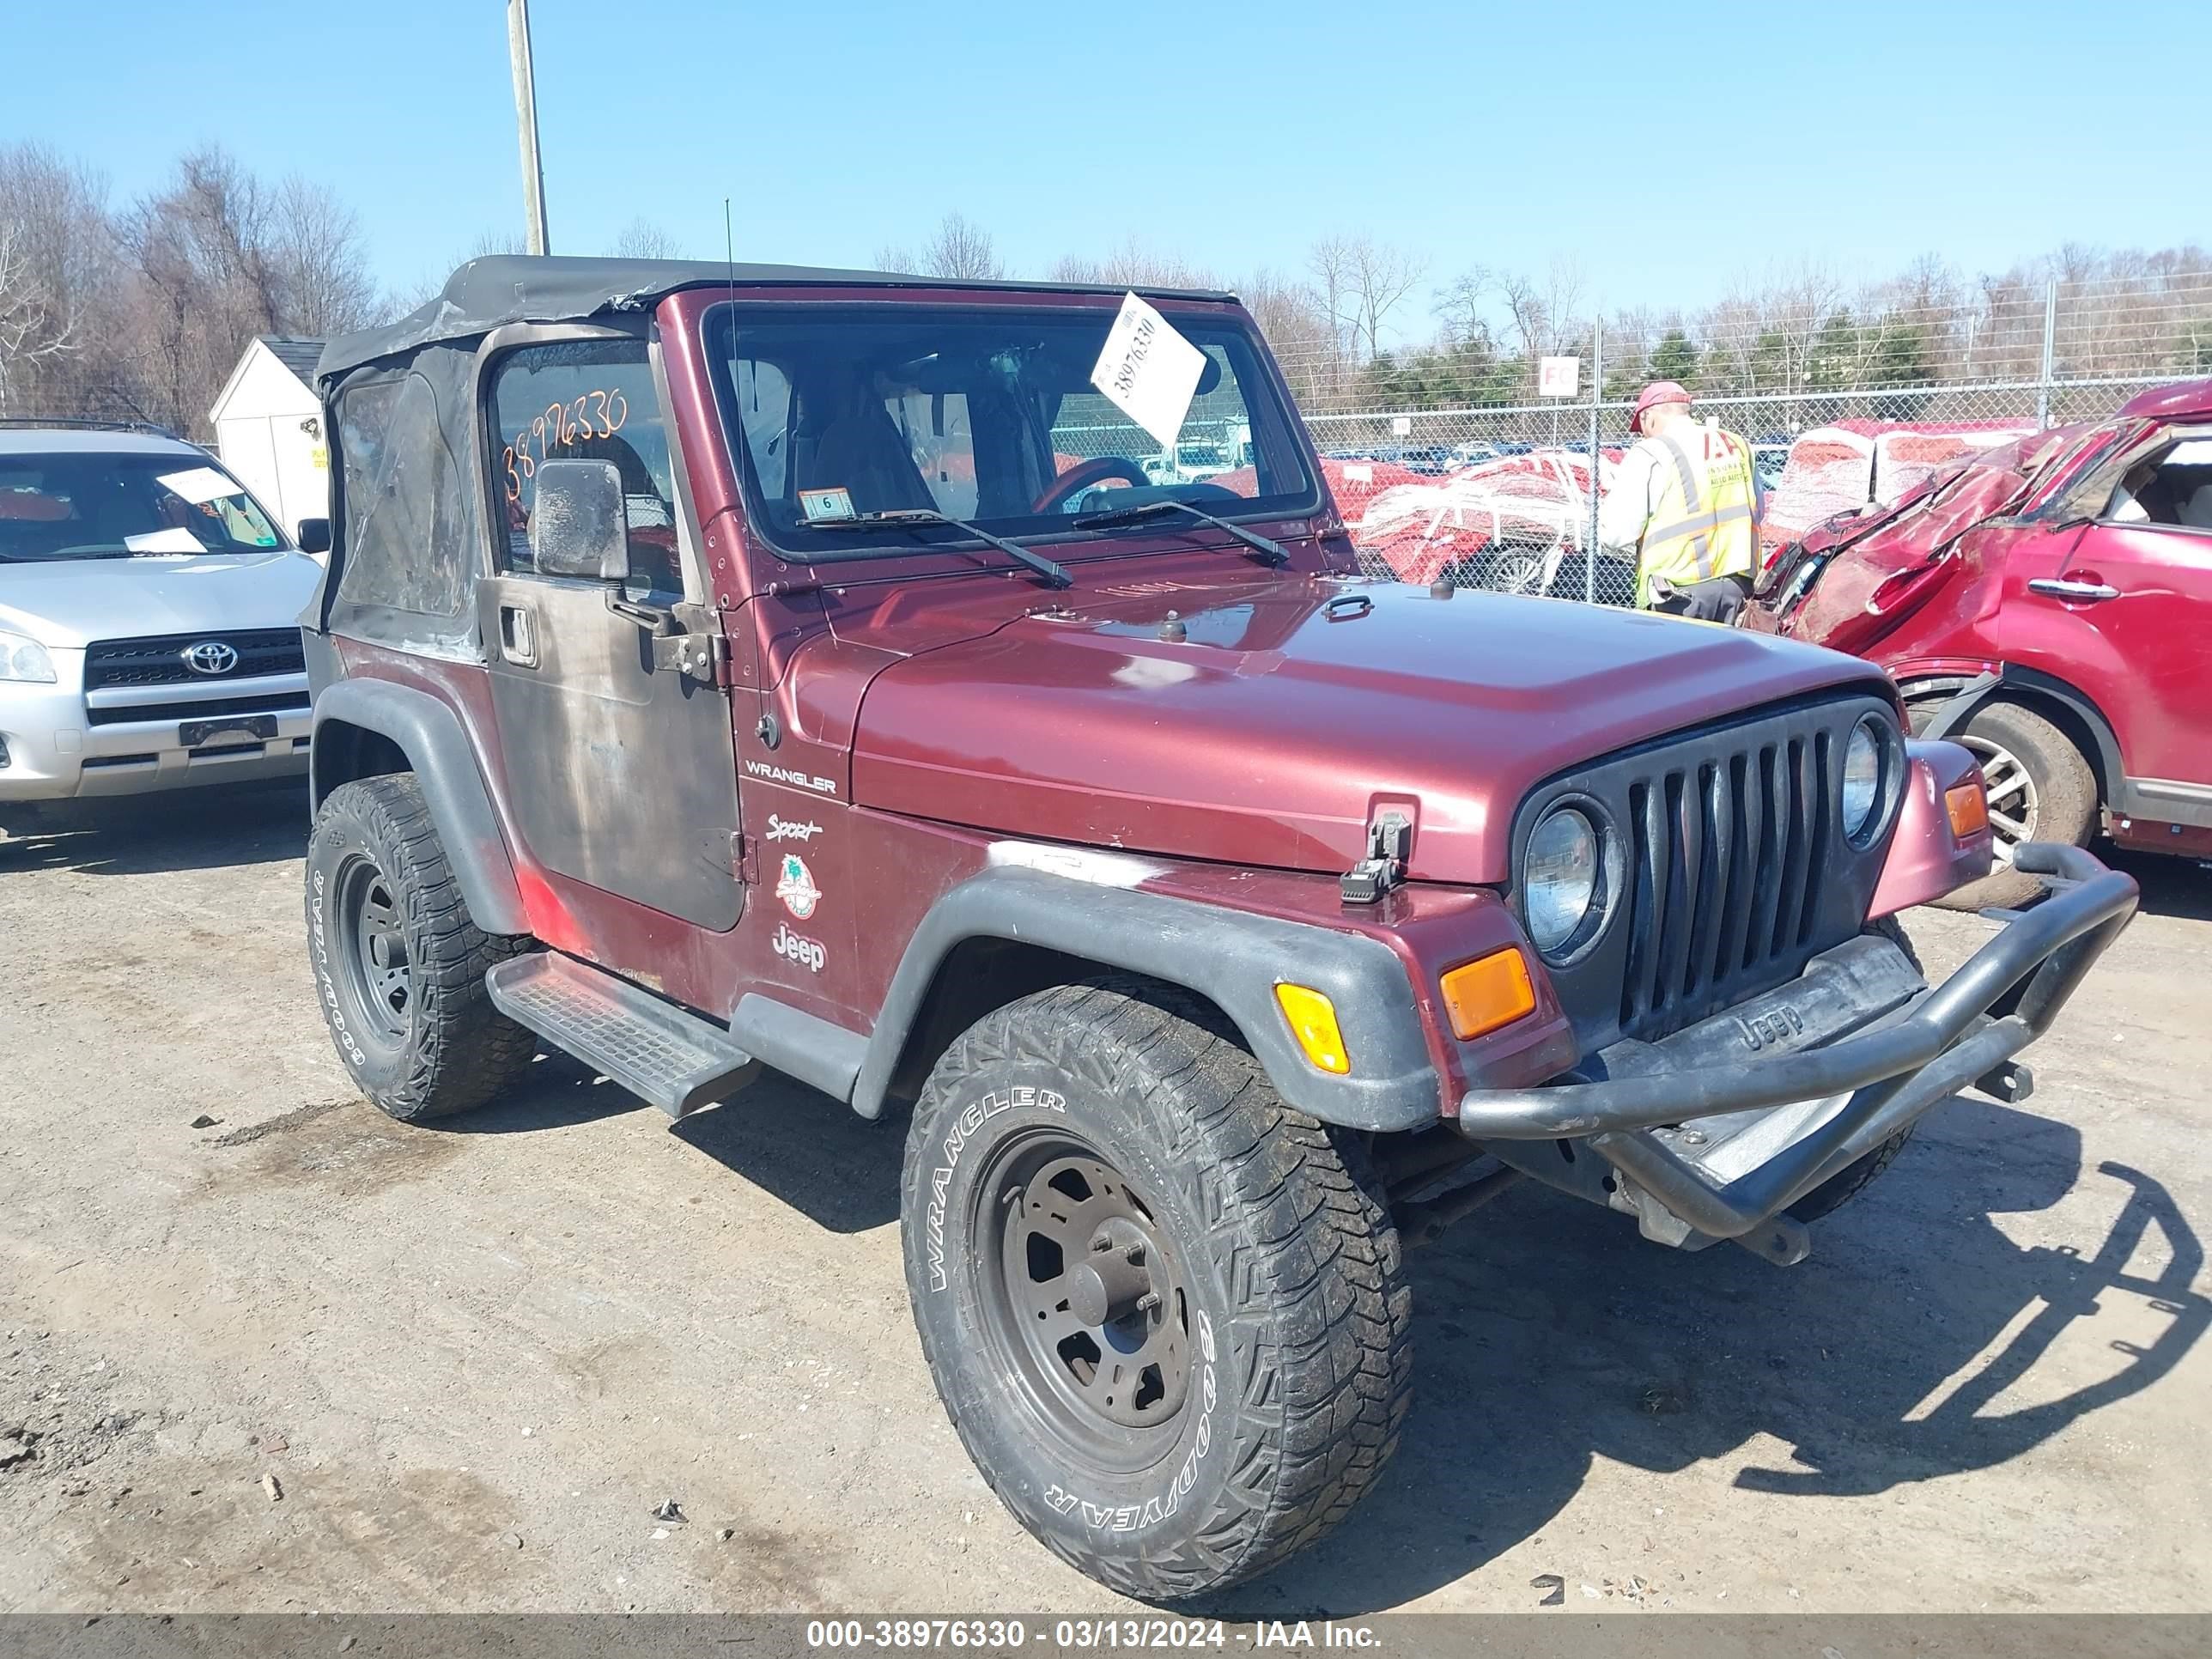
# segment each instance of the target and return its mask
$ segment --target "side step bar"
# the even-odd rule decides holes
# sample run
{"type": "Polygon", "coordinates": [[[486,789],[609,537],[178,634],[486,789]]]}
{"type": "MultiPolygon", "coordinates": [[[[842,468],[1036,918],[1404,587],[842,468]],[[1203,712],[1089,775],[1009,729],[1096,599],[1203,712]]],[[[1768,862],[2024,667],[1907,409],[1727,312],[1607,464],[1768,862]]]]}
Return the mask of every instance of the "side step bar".
{"type": "Polygon", "coordinates": [[[591,1065],[609,1079],[676,1118],[721,1101],[751,1080],[761,1062],[734,1043],[723,1028],[662,1000],[622,978],[568,957],[541,950],[495,964],[486,974],[486,990],[500,1012],[565,1052],[591,1065]]]}

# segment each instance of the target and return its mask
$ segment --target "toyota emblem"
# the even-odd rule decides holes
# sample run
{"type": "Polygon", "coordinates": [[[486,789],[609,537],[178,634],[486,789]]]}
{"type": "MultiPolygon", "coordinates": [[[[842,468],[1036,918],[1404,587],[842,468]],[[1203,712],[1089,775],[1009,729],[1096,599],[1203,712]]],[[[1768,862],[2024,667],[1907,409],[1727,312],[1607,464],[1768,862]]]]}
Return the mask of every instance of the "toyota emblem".
{"type": "Polygon", "coordinates": [[[193,644],[181,653],[186,665],[195,672],[210,676],[227,674],[237,666],[240,655],[234,647],[218,641],[206,641],[193,644]]]}

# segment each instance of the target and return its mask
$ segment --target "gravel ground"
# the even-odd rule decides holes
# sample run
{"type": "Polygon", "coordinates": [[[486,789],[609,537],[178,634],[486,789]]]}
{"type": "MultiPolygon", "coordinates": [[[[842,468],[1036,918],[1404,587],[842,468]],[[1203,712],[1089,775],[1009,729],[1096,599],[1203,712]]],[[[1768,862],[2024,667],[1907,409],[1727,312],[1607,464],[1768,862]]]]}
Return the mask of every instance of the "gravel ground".
{"type": "MultiPolygon", "coordinates": [[[[14,981],[0,1023],[0,1610],[1100,1610],[1115,1603],[1022,1534],[973,1474],[937,1405],[904,1308],[895,1220],[900,1127],[866,1125],[823,1097],[776,1079],[679,1127],[561,1060],[509,1103],[447,1128],[398,1127],[352,1095],[309,1000],[300,931],[301,803],[290,793],[183,799],[0,842],[0,953],[14,981]]],[[[2033,1058],[2040,1091],[2021,1108],[1953,1102],[1866,1197],[1816,1231],[1814,1259],[1783,1272],[1726,1248],[1686,1258],[1640,1242],[1622,1218],[1517,1188],[1415,1260],[1419,1398],[1401,1456],[1348,1527],[1285,1575],[1218,1608],[1237,1617],[1534,1607],[1538,1575],[1559,1575],[1571,1607],[1755,1611],[2203,1610],[2212,1607],[2212,1486],[2203,1478],[2211,1288],[2196,1228],[2212,1211],[2203,984],[2212,974],[2212,878],[2185,865],[2142,861],[2147,909],[2033,1058]]],[[[1907,921],[1933,969],[1956,963],[1988,930],[1980,921],[1926,913],[1907,921]]]]}

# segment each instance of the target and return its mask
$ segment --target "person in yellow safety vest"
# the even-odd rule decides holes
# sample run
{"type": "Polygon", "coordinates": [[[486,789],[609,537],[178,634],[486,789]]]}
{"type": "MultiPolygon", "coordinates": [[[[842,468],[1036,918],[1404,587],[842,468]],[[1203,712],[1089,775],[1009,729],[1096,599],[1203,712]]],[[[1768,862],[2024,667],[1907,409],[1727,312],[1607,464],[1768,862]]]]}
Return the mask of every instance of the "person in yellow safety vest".
{"type": "Polygon", "coordinates": [[[1723,623],[1733,622],[1748,599],[1757,566],[1756,536],[1759,491],[1749,447],[1741,436],[1692,417],[1688,392],[1674,382],[1660,380],[1644,387],[1635,405],[1630,428],[1639,439],[1624,455],[1600,507],[1599,544],[1638,568],[1638,606],[1723,623]]]}

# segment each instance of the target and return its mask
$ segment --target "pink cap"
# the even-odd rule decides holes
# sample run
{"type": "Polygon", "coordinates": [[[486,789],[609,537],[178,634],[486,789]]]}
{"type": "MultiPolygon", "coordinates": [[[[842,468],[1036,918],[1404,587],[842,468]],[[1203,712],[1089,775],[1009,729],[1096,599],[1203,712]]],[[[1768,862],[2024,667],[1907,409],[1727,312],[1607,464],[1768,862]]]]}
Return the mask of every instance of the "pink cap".
{"type": "Polygon", "coordinates": [[[1642,434],[1644,414],[1652,408],[1668,404],[1678,403],[1686,404],[1691,401],[1690,393],[1678,383],[1671,381],[1656,381],[1646,386],[1638,398],[1630,422],[1631,433],[1642,434]]]}

